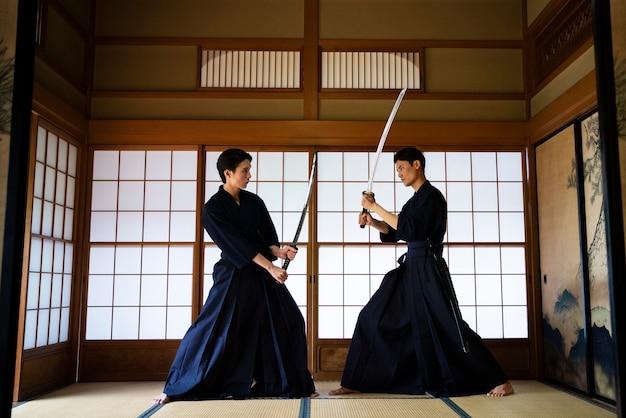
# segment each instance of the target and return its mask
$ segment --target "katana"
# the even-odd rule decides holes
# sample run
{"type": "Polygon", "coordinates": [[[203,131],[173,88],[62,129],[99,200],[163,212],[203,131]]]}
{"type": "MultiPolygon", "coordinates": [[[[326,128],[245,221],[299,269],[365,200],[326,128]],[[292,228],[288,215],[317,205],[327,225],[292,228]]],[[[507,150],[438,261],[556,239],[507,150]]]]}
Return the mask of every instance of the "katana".
{"type": "MultiPolygon", "coordinates": [[[[372,197],[374,196],[372,189],[373,180],[375,173],[378,161],[393,121],[404,96],[408,88],[404,88],[399,94],[394,106],[388,118],[387,122],[385,126],[378,145],[372,169],[370,173],[367,189],[363,194],[372,197]]],[[[363,208],[363,213],[367,213],[367,209],[363,208]]],[[[364,229],[365,225],[363,224],[359,226],[364,229]]]]}
{"type": "MultiPolygon", "coordinates": [[[[293,240],[290,246],[297,249],[297,244],[303,225],[306,215],[311,194],[314,176],[315,175],[316,165],[317,153],[315,153],[313,159],[311,171],[308,186],[307,194],[305,200],[304,206],[302,210],[301,217],[294,236],[293,240]]],[[[286,270],[291,260],[288,258],[286,258],[283,264],[282,268],[286,270]]]]}

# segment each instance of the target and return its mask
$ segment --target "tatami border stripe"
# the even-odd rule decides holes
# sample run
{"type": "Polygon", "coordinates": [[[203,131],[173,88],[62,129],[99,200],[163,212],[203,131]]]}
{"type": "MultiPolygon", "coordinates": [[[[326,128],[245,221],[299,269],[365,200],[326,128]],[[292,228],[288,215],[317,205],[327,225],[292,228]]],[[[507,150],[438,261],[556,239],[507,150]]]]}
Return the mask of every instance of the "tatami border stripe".
{"type": "Polygon", "coordinates": [[[311,402],[310,398],[301,398],[300,409],[298,417],[301,418],[310,418],[310,402],[311,402]]]}
{"type": "Polygon", "coordinates": [[[138,418],[146,418],[151,416],[161,408],[165,405],[163,404],[156,404],[151,407],[138,416],[138,418]]]}
{"type": "Polygon", "coordinates": [[[471,418],[472,417],[468,414],[460,407],[457,404],[447,397],[441,397],[440,399],[448,406],[453,410],[461,417],[467,418],[471,418]]]}

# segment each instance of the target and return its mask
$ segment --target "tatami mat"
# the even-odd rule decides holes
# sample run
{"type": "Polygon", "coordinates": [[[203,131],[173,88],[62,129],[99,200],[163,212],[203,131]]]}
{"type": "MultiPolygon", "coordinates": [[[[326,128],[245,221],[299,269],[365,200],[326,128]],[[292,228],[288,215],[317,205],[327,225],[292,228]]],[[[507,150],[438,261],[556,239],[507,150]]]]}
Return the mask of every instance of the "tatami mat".
{"type": "Polygon", "coordinates": [[[380,394],[355,394],[340,396],[329,396],[328,391],[338,387],[338,381],[316,381],[319,398],[284,399],[213,400],[190,402],[174,402],[163,405],[152,406],[151,399],[161,393],[164,382],[116,382],[75,384],[30,401],[19,404],[12,409],[12,418],[83,418],[152,417],[156,418],[197,417],[323,418],[375,417],[379,418],[394,417],[551,417],[616,417],[614,411],[563,391],[536,381],[528,380],[513,381],[515,395],[499,398],[494,398],[483,395],[437,399],[427,396],[380,394]]]}
{"type": "Polygon", "coordinates": [[[310,418],[342,418],[351,417],[368,418],[433,417],[458,417],[457,413],[447,405],[441,399],[398,399],[380,398],[376,399],[368,398],[357,398],[347,399],[343,398],[331,399],[312,399],[310,403],[310,418]]]}
{"type": "Polygon", "coordinates": [[[522,417],[548,417],[552,418],[563,417],[583,417],[587,418],[616,417],[615,413],[581,398],[536,381],[527,380],[513,381],[515,391],[513,395],[500,398],[489,397],[482,395],[449,398],[455,404],[470,416],[475,417],[505,417],[509,418],[522,417]]]}
{"type": "Polygon", "coordinates": [[[429,395],[417,395],[395,394],[365,393],[342,395],[337,395],[331,396],[327,393],[331,390],[336,389],[341,385],[338,381],[316,381],[315,383],[316,389],[319,395],[319,399],[327,398],[332,399],[353,399],[356,397],[359,399],[430,399],[433,397],[429,395]]]}
{"type": "Polygon", "coordinates": [[[24,402],[12,408],[11,418],[88,418],[139,417],[151,404],[151,399],[161,393],[163,388],[163,382],[112,382],[80,383],[69,386],[40,397],[35,400],[24,402]]]}
{"type": "Polygon", "coordinates": [[[339,387],[339,381],[316,381],[315,385],[320,397],[310,399],[309,414],[310,418],[321,418],[370,417],[374,418],[423,417],[457,417],[456,413],[441,401],[428,395],[413,395],[391,394],[364,393],[330,396],[328,392],[339,387]],[[421,402],[425,400],[430,400],[433,402],[421,402]]]}
{"type": "Polygon", "coordinates": [[[249,399],[245,400],[222,400],[173,402],[166,404],[150,416],[155,418],[172,417],[180,417],[191,418],[200,417],[231,418],[252,417],[259,418],[298,417],[301,403],[300,399],[249,399]]]}

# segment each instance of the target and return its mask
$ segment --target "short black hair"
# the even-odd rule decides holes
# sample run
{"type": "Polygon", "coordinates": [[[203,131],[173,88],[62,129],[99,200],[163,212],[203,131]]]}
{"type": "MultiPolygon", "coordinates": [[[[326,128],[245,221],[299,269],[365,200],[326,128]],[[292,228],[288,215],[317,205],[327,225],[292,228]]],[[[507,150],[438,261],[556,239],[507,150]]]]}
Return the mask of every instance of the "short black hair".
{"type": "Polygon", "coordinates": [[[398,161],[398,160],[410,162],[408,163],[412,164],[416,160],[420,161],[422,167],[422,171],[425,171],[425,159],[424,155],[421,151],[416,148],[412,147],[408,147],[400,150],[394,154],[394,163],[398,161]]]}
{"type": "Polygon", "coordinates": [[[226,179],[224,173],[225,170],[230,170],[234,172],[239,164],[245,160],[252,162],[252,156],[247,152],[241,149],[236,148],[232,148],[226,150],[222,152],[218,158],[217,163],[217,167],[218,173],[223,183],[226,183],[226,179]]]}

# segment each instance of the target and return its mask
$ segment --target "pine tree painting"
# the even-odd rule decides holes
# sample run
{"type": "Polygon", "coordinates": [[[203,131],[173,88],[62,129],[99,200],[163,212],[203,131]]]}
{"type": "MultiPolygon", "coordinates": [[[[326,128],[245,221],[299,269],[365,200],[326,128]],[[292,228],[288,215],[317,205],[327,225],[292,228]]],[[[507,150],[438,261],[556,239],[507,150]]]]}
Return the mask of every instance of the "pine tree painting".
{"type": "Polygon", "coordinates": [[[589,311],[592,328],[589,335],[592,339],[593,360],[595,389],[596,393],[600,394],[610,399],[615,399],[614,352],[614,344],[612,335],[610,299],[608,283],[608,260],[602,182],[602,166],[600,148],[600,132],[598,115],[595,113],[581,122],[582,148],[584,182],[583,187],[584,191],[585,205],[588,268],[587,277],[589,288],[589,311]]]}
{"type": "Polygon", "coordinates": [[[4,135],[8,135],[10,131],[13,82],[14,62],[14,58],[8,55],[8,48],[4,46],[4,40],[0,38],[0,141],[2,141],[4,135]]]}

